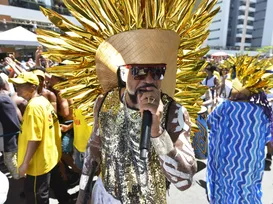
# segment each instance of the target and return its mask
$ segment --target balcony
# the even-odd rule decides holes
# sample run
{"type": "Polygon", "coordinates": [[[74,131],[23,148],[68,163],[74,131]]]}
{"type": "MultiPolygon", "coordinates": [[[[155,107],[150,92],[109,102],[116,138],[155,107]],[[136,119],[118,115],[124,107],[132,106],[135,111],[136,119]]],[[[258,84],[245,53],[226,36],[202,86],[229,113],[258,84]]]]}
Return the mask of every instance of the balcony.
{"type": "Polygon", "coordinates": [[[35,10],[40,10],[39,8],[40,6],[51,9],[55,11],[60,14],[64,15],[68,15],[71,16],[71,15],[68,9],[64,6],[56,4],[55,6],[46,5],[43,1],[37,1],[37,2],[34,0],[9,0],[9,5],[12,6],[24,8],[35,10]]]}
{"type": "MultiPolygon", "coordinates": [[[[242,33],[238,33],[237,32],[236,37],[240,38],[244,35],[242,33]]],[[[246,34],[245,37],[248,38],[252,38],[252,34],[246,34]]]]}
{"type": "MultiPolygon", "coordinates": [[[[247,47],[251,47],[251,43],[244,43],[244,46],[247,47]]],[[[237,42],[236,44],[235,42],[235,46],[239,46],[240,47],[241,46],[241,42],[237,42]]]]}
{"type": "Polygon", "coordinates": [[[21,26],[30,31],[35,33],[35,29],[38,28],[60,32],[59,28],[55,27],[53,24],[49,23],[42,23],[38,22],[37,24],[30,21],[28,22],[24,21],[24,22],[4,21],[0,20],[0,32],[3,32],[19,26],[21,26]]]}
{"type": "MultiPolygon", "coordinates": [[[[246,6],[242,5],[244,6],[239,6],[239,10],[244,11],[246,10],[246,6]]],[[[249,7],[249,12],[255,12],[256,10],[256,8],[249,7]]]]}
{"type": "MultiPolygon", "coordinates": [[[[239,15],[238,18],[238,20],[244,20],[245,18],[245,16],[243,15],[239,15]]],[[[254,17],[248,16],[247,19],[249,21],[254,21],[255,20],[254,17]]]]}
{"type": "MultiPolygon", "coordinates": [[[[250,30],[253,30],[255,28],[253,26],[247,25],[246,28],[250,30]]],[[[237,29],[243,29],[244,25],[243,27],[243,24],[238,24],[237,27],[237,29]]]]}
{"type": "MultiPolygon", "coordinates": [[[[250,0],[250,3],[256,3],[258,1],[256,0],[250,0]]],[[[240,0],[240,2],[246,2],[246,0],[240,0]]]]}

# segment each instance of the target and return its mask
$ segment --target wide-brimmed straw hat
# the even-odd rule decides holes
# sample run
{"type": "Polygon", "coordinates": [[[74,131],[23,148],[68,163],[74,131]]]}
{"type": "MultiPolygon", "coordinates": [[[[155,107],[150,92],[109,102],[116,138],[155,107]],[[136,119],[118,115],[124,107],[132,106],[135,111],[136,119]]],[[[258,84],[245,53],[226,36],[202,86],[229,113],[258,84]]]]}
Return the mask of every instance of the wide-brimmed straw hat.
{"type": "Polygon", "coordinates": [[[116,70],[119,66],[129,64],[166,64],[166,72],[162,84],[162,91],[170,96],[174,96],[176,82],[174,79],[176,78],[177,58],[177,54],[180,40],[178,35],[175,31],[167,30],[145,29],[138,30],[128,31],[113,36],[103,42],[99,47],[96,53],[96,69],[99,81],[104,91],[106,92],[118,86],[116,70]]]}

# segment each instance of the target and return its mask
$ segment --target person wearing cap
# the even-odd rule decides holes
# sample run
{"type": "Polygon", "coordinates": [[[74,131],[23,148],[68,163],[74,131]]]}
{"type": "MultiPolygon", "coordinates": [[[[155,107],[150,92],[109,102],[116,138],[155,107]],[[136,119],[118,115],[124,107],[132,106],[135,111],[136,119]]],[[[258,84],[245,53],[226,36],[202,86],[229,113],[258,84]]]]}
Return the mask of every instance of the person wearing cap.
{"type": "Polygon", "coordinates": [[[50,172],[57,164],[61,157],[61,134],[58,119],[53,107],[48,100],[38,94],[39,79],[33,72],[25,72],[20,74],[19,74],[17,78],[10,78],[9,80],[15,85],[18,95],[26,99],[28,102],[23,118],[23,122],[21,128],[18,141],[18,171],[21,176],[26,176],[24,188],[26,199],[26,203],[32,204],[33,203],[49,203],[49,188],[50,172]]]}
{"type": "Polygon", "coordinates": [[[45,97],[51,103],[54,108],[54,109],[57,114],[57,98],[55,94],[51,91],[46,88],[45,87],[45,69],[41,66],[35,66],[30,69],[30,71],[32,71],[37,76],[39,80],[39,84],[38,93],[39,94],[45,97]]]}
{"type": "Polygon", "coordinates": [[[258,56],[254,57],[244,56],[235,57],[231,62],[235,64],[232,73],[232,89],[230,98],[218,105],[208,117],[208,125],[210,130],[209,137],[209,151],[207,163],[207,182],[208,196],[210,203],[249,203],[262,204],[262,180],[265,163],[265,148],[266,144],[272,144],[273,139],[272,118],[272,109],[266,98],[265,91],[273,86],[271,83],[272,79],[272,75],[264,74],[266,69],[270,66],[266,59],[262,60],[258,60],[258,56]]]}
{"type": "MultiPolygon", "coordinates": [[[[70,196],[67,192],[67,187],[65,183],[66,182],[64,178],[66,178],[67,177],[65,172],[63,169],[63,164],[61,160],[60,160],[58,164],[56,166],[51,172],[50,186],[53,191],[55,196],[59,202],[60,203],[64,203],[68,202],[70,196]]],[[[45,87],[45,68],[41,66],[35,66],[28,70],[32,72],[38,77],[39,81],[38,94],[45,97],[51,104],[54,108],[56,114],[57,112],[57,99],[56,95],[45,87]]],[[[61,129],[62,131],[62,125],[60,125],[61,129]]],[[[64,155],[62,152],[62,156],[64,155]]]]}

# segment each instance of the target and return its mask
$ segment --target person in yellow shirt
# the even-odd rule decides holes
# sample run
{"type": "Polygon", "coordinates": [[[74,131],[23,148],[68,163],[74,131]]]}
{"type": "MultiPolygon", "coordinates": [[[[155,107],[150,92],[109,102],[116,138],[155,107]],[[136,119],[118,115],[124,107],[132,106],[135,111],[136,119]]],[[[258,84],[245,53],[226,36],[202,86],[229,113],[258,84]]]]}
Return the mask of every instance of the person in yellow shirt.
{"type": "Polygon", "coordinates": [[[8,79],[15,85],[18,95],[26,99],[28,102],[23,118],[23,122],[21,128],[18,141],[18,170],[20,175],[22,176],[26,175],[24,189],[26,197],[26,203],[30,204],[49,203],[49,195],[50,175],[51,171],[57,164],[61,157],[61,133],[58,119],[53,107],[47,99],[37,93],[39,82],[38,76],[31,72],[25,72],[20,74],[17,78],[8,79]]]}
{"type": "Polygon", "coordinates": [[[81,109],[73,109],[73,119],[74,139],[73,143],[74,149],[74,151],[73,156],[75,165],[80,169],[82,169],[84,158],[84,154],[86,150],[87,143],[92,131],[92,127],[88,125],[83,114],[81,109]]]}

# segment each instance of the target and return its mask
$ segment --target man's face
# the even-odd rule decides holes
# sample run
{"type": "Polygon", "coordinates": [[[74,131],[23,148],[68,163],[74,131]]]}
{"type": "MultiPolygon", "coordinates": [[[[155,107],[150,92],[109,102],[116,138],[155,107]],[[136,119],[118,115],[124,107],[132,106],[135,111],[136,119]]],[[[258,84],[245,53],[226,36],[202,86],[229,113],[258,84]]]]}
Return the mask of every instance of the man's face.
{"type": "Polygon", "coordinates": [[[224,75],[227,75],[229,71],[229,70],[224,68],[222,71],[223,76],[224,75]]]}
{"type": "Polygon", "coordinates": [[[35,85],[29,83],[26,83],[22,84],[14,84],[16,88],[17,95],[27,100],[29,100],[31,98],[31,94],[32,94],[35,88],[35,85]]]}
{"type": "Polygon", "coordinates": [[[149,65],[149,68],[140,67],[139,69],[133,68],[129,68],[128,73],[126,85],[129,95],[133,103],[137,103],[137,95],[147,91],[147,87],[154,87],[158,89],[162,88],[161,87],[161,80],[162,80],[165,73],[165,67],[167,66],[157,65],[159,66],[153,65],[153,66],[149,65]]]}

